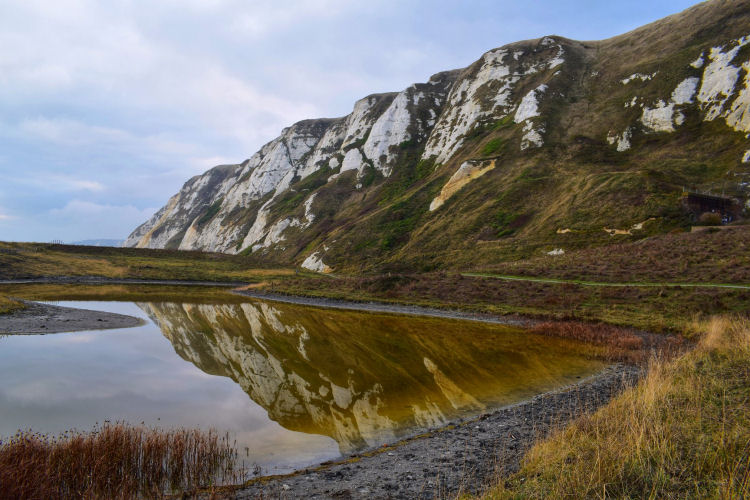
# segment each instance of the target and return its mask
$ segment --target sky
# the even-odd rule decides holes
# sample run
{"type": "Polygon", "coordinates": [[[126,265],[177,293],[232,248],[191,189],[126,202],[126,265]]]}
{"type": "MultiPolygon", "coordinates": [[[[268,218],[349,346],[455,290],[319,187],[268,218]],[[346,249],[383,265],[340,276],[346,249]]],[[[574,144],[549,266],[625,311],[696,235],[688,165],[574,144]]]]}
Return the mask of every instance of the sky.
{"type": "Polygon", "coordinates": [[[401,90],[440,71],[468,66],[488,50],[511,42],[554,34],[578,40],[593,40],[611,37],[691,6],[695,0],[633,0],[629,1],[579,0],[453,0],[148,0],[0,0],[0,241],[73,241],[98,238],[123,239],[160,207],[190,178],[218,164],[242,162],[287,126],[301,119],[342,116],[350,113],[355,100],[372,93],[401,90]]]}

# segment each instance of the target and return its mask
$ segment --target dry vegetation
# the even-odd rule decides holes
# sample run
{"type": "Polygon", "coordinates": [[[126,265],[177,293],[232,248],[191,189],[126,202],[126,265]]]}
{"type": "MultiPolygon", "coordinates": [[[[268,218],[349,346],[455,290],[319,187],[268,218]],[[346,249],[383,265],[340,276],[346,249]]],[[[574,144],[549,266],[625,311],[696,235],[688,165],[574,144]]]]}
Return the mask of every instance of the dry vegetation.
{"type": "Polygon", "coordinates": [[[150,279],[257,282],[272,277],[278,278],[294,273],[290,270],[258,262],[249,257],[212,253],[162,250],[62,245],[0,242],[0,279],[12,279],[69,276],[92,276],[121,279],[150,279]]]}
{"type": "Polygon", "coordinates": [[[451,273],[439,272],[420,274],[396,274],[360,277],[314,277],[300,276],[272,282],[267,288],[276,292],[351,300],[396,302],[451,309],[460,309],[497,314],[520,314],[546,319],[572,319],[630,326],[658,332],[669,331],[680,332],[695,316],[746,311],[750,298],[750,290],[670,287],[590,287],[573,284],[540,283],[496,280],[451,273]]]}
{"type": "Polygon", "coordinates": [[[487,498],[747,498],[750,493],[750,320],[722,317],[700,326],[701,339],[694,350],[672,361],[653,360],[646,378],[593,415],[584,416],[546,440],[539,443],[527,454],[521,471],[487,494],[487,498]]]}
{"type": "Polygon", "coordinates": [[[93,301],[171,302],[180,302],[218,304],[247,302],[247,298],[230,293],[231,288],[227,287],[172,285],[121,285],[103,284],[99,285],[32,283],[30,284],[0,284],[0,293],[29,300],[55,301],[70,300],[93,301]]]}
{"type": "Polygon", "coordinates": [[[90,432],[71,431],[56,437],[30,432],[19,432],[7,441],[0,441],[0,490],[4,498],[25,499],[80,498],[160,498],[171,492],[188,491],[221,483],[238,482],[245,479],[236,468],[237,452],[227,436],[221,437],[213,430],[205,432],[197,429],[164,430],[120,423],[114,424],[106,423],[90,432]]]}
{"type": "Polygon", "coordinates": [[[729,230],[671,234],[656,236],[649,239],[582,250],[555,257],[548,256],[485,267],[484,271],[511,275],[566,279],[575,279],[606,282],[638,282],[665,281],[686,283],[703,282],[750,284],[750,226],[738,226],[729,230]]]}
{"type": "Polygon", "coordinates": [[[657,335],[602,323],[595,324],[576,321],[545,321],[534,324],[528,331],[535,334],[564,338],[580,341],[589,345],[603,347],[598,356],[609,361],[615,361],[636,364],[644,364],[647,360],[647,355],[657,353],[660,359],[668,359],[685,350],[687,343],[683,337],[657,335]]]}
{"type": "Polygon", "coordinates": [[[25,308],[25,306],[22,302],[0,295],[0,314],[6,314],[14,312],[25,308]]]}

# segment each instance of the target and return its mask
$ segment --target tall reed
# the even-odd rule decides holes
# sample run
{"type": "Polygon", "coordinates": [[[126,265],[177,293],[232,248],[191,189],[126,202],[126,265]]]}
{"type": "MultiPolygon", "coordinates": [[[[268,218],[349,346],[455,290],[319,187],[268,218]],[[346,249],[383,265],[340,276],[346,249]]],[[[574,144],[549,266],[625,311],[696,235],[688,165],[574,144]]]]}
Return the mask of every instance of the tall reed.
{"type": "Polygon", "coordinates": [[[237,467],[238,453],[228,434],[221,436],[214,430],[187,429],[183,428],[166,430],[139,425],[107,422],[87,432],[70,431],[54,436],[28,431],[19,431],[11,438],[0,442],[0,490],[4,498],[31,499],[77,498],[130,498],[137,497],[158,498],[170,493],[242,481],[243,471],[237,467]]]}

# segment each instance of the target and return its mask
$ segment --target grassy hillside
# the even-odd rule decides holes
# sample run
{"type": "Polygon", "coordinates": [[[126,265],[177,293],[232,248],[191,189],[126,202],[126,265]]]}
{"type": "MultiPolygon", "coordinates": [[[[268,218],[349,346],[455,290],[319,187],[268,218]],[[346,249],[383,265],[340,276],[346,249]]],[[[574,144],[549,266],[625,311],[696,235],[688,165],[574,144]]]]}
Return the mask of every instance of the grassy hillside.
{"type": "Polygon", "coordinates": [[[716,318],[699,328],[700,340],[695,350],[671,362],[655,361],[645,379],[593,415],[580,418],[573,424],[537,445],[527,454],[521,471],[486,495],[486,499],[539,498],[745,498],[750,494],[750,336],[750,323],[745,319],[716,318]]]}
{"type": "MultiPolygon", "coordinates": [[[[744,133],[730,129],[722,120],[705,121],[702,111],[694,104],[681,108],[685,121],[672,132],[649,131],[640,121],[643,109],[669,97],[677,85],[689,77],[700,78],[703,71],[690,65],[699,55],[745,35],[750,24],[750,3],[746,1],[712,1],[626,34],[599,42],[564,41],[565,61],[557,74],[537,74],[523,78],[519,95],[543,81],[548,87],[539,105],[545,125],[544,146],[520,151],[523,124],[516,124],[510,115],[480,122],[465,135],[463,146],[444,165],[421,159],[424,145],[408,142],[400,145],[392,176],[385,178],[375,173],[363,179],[363,189],[352,191],[353,171],[343,175],[334,183],[323,183],[330,171],[293,185],[283,204],[277,203],[276,217],[290,212],[302,218],[302,193],[317,190],[319,203],[324,208],[311,228],[293,232],[271,253],[284,261],[300,261],[314,249],[326,248],[324,261],[340,272],[380,271],[411,272],[475,267],[540,256],[557,247],[568,252],[620,242],[631,242],[672,231],[687,231],[700,214],[690,212],[683,203],[683,189],[715,189],[743,200],[748,194],[738,181],[749,169],[739,161],[748,146],[744,133]],[[430,203],[463,161],[494,161],[496,167],[463,187],[436,211],[429,211],[430,203]],[[620,152],[606,140],[609,135],[631,129],[630,149],[620,152]],[[622,80],[634,72],[654,76],[623,85],[622,80]]],[[[535,47],[532,42],[519,42],[509,48],[528,51],[535,47]]],[[[743,48],[734,64],[739,65],[748,54],[743,48]]]]}
{"type": "Polygon", "coordinates": [[[69,276],[92,276],[125,279],[151,279],[254,282],[292,274],[293,270],[262,263],[247,257],[213,253],[84,246],[48,244],[0,242],[0,279],[12,279],[69,276]]]}
{"type": "Polygon", "coordinates": [[[687,283],[694,282],[732,283],[750,285],[750,226],[738,226],[731,229],[661,235],[633,242],[618,243],[620,236],[609,237],[612,244],[600,247],[585,249],[556,256],[545,255],[521,261],[503,263],[482,267],[482,271],[510,275],[598,281],[629,282],[664,281],[687,283]]]}

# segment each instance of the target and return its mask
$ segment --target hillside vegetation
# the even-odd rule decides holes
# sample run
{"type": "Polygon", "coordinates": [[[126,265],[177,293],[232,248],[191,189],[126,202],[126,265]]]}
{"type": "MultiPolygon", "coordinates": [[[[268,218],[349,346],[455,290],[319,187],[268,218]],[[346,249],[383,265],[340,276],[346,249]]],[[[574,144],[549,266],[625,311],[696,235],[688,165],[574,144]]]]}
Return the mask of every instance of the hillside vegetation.
{"type": "Polygon", "coordinates": [[[252,282],[292,274],[293,270],[274,266],[245,257],[214,253],[140,249],[50,244],[0,242],[0,279],[14,279],[56,277],[77,277],[88,276],[118,279],[147,279],[252,282]]]}

